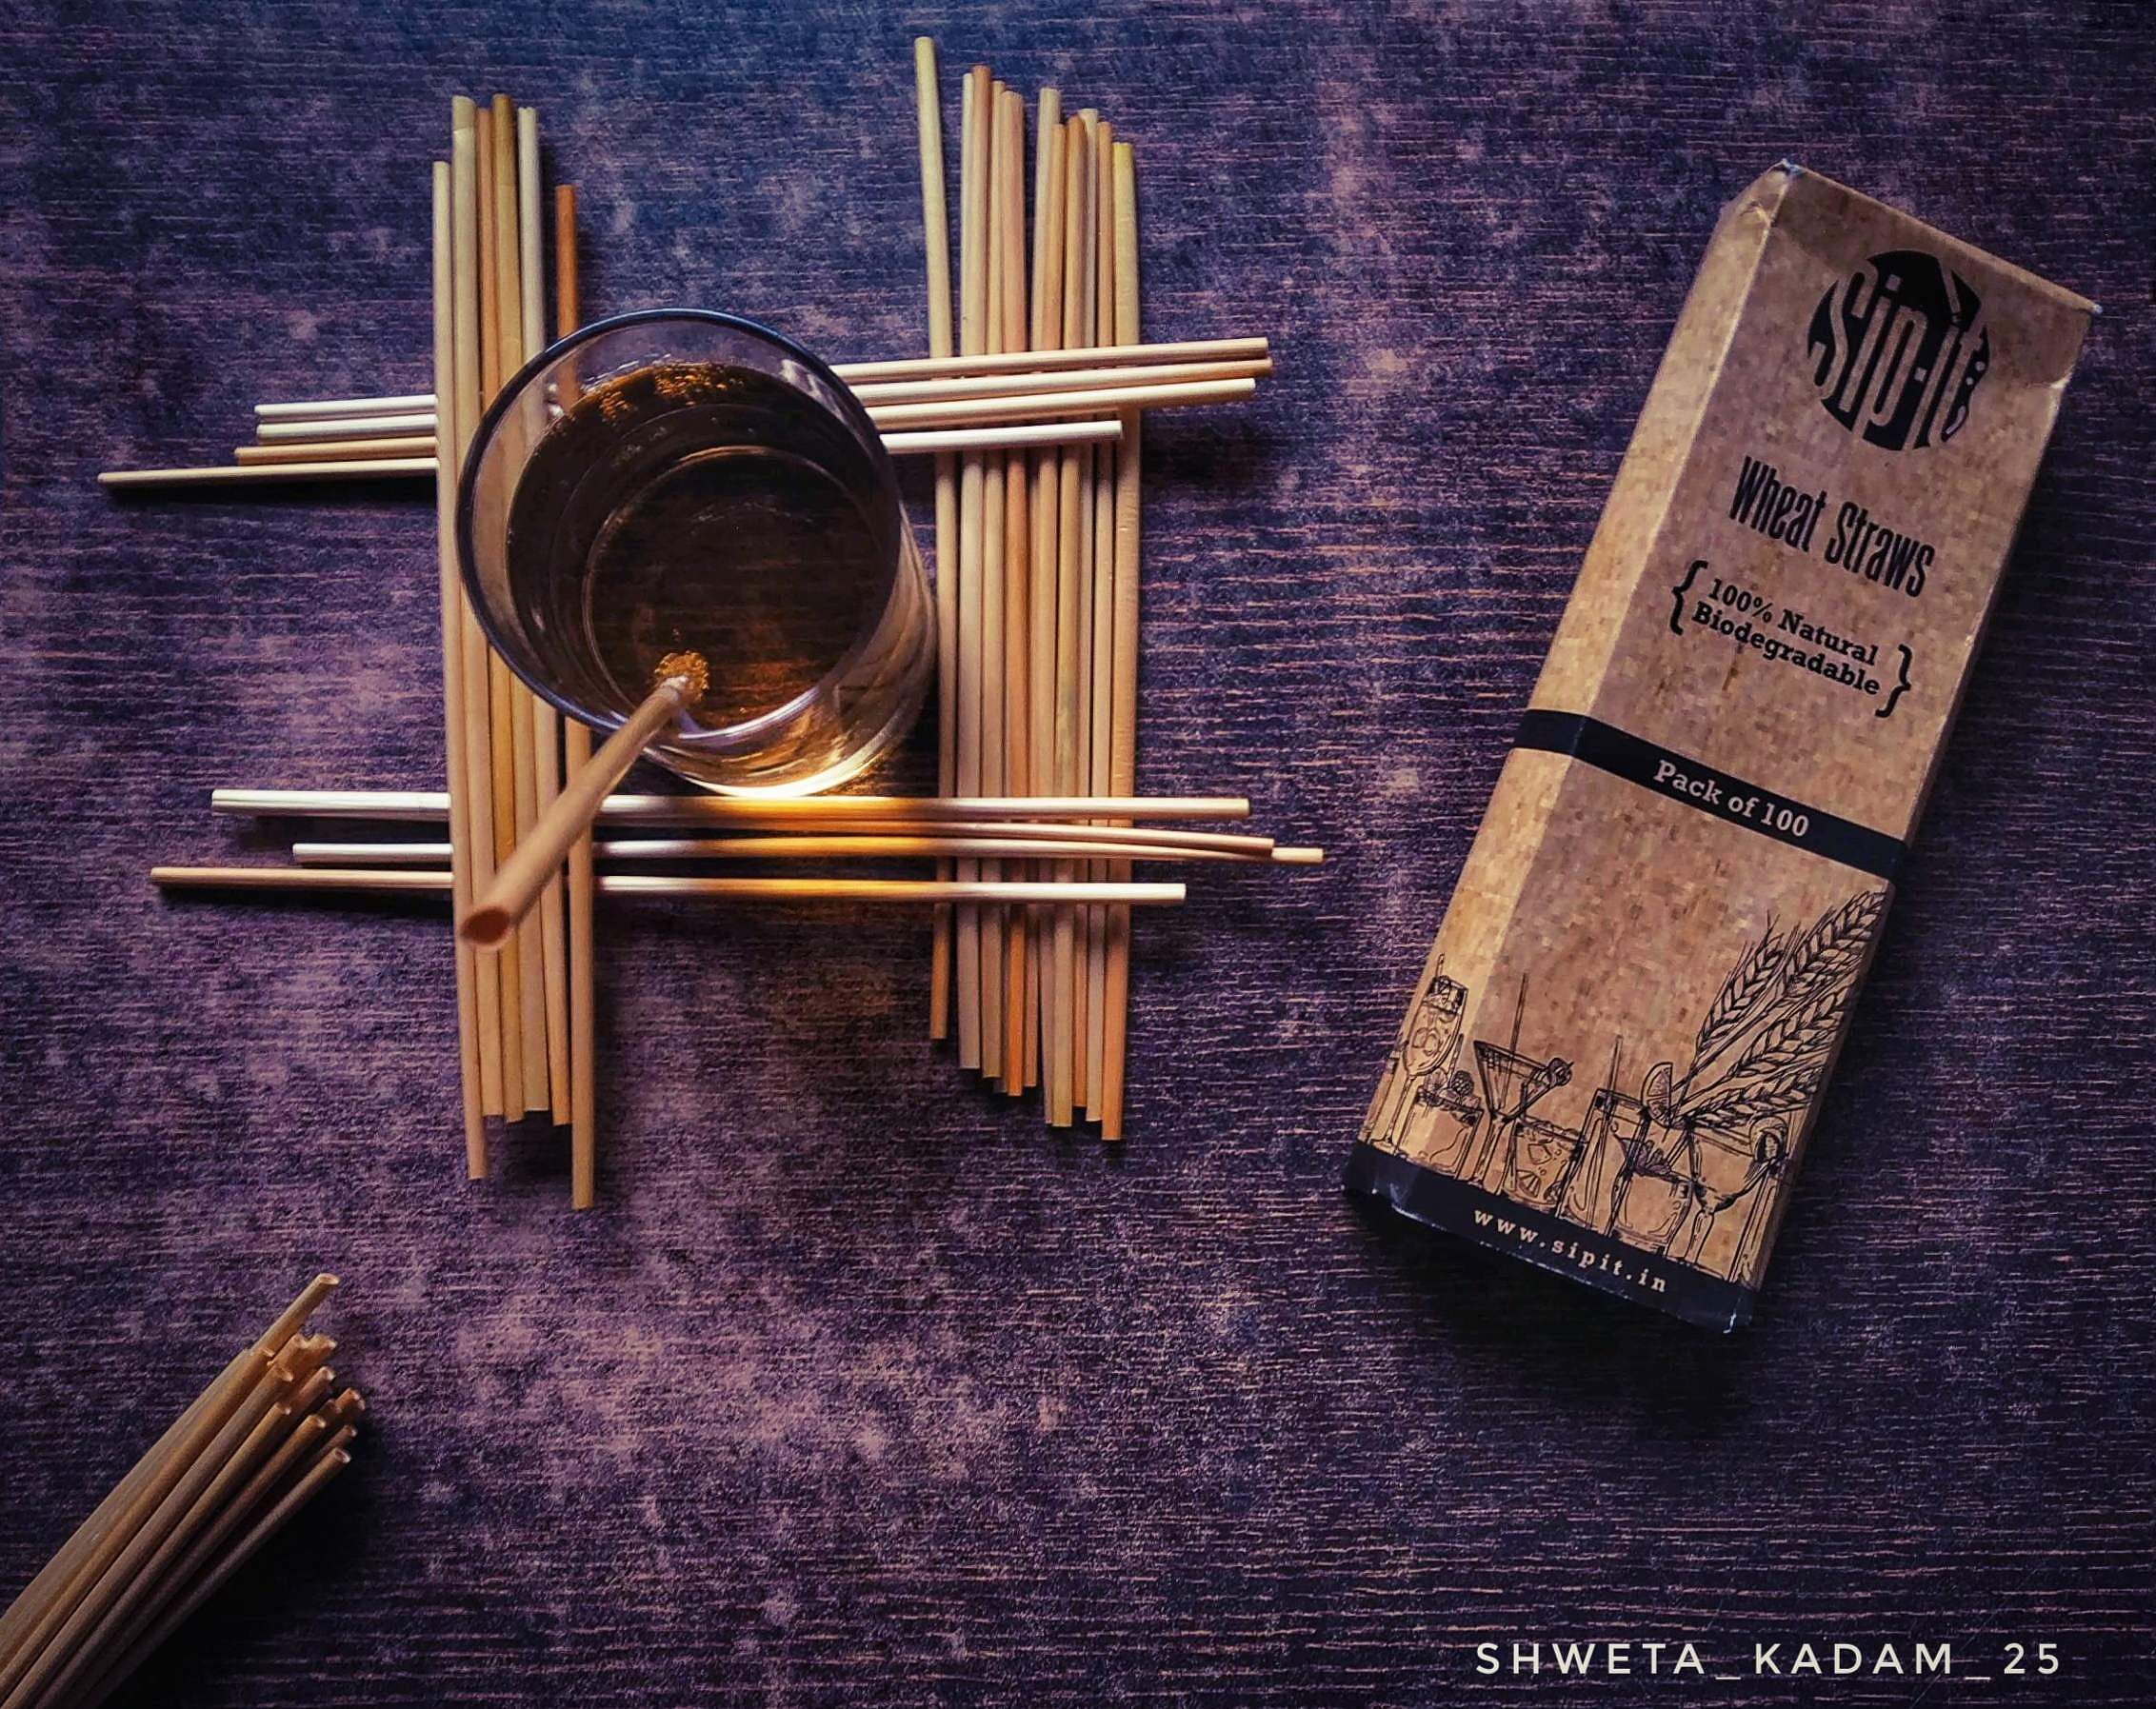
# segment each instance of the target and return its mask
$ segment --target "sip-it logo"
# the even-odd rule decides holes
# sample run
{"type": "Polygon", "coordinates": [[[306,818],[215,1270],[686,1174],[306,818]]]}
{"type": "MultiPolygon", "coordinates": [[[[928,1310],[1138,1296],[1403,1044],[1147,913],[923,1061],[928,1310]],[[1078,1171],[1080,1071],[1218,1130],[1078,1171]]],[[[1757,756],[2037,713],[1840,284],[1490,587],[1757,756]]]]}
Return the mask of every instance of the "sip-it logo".
{"type": "Polygon", "coordinates": [[[1815,358],[1814,377],[1825,408],[1845,427],[1888,451],[1946,442],[1965,426],[1973,394],[1990,364],[1990,340],[1980,317],[1981,298],[1969,284],[1935,258],[1918,250],[1892,250],[1875,256],[1824,294],[1808,325],[1807,349],[1815,358]]]}

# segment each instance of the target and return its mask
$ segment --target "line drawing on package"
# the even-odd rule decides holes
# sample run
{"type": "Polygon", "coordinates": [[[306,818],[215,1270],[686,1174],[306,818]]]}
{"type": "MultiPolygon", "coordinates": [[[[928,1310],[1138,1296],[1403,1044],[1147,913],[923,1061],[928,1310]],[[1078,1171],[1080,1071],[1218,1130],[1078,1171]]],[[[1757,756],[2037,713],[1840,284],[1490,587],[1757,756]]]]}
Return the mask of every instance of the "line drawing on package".
{"type": "Polygon", "coordinates": [[[1769,1232],[1776,1183],[1789,1171],[1798,1127],[1817,1095],[1886,908],[1887,891],[1880,887],[1849,896],[1800,929],[1781,930],[1772,918],[1736,960],[1699,1023],[1686,1071],[1659,1061],[1643,1075],[1637,1096],[1619,1090],[1625,1041],[1612,1041],[1607,1065],[1580,1118],[1568,1124],[1536,1109],[1572,1082],[1572,1062],[1522,1049],[1531,1021],[1523,975],[1507,1042],[1464,1038],[1462,1024],[1469,991],[1435,961],[1404,1023],[1364,1127],[1363,1142],[1503,1197],[1696,1269],[1745,1282],[1756,1277],[1769,1232]],[[1463,1043],[1470,1043],[1481,1088],[1457,1065],[1463,1043]]]}

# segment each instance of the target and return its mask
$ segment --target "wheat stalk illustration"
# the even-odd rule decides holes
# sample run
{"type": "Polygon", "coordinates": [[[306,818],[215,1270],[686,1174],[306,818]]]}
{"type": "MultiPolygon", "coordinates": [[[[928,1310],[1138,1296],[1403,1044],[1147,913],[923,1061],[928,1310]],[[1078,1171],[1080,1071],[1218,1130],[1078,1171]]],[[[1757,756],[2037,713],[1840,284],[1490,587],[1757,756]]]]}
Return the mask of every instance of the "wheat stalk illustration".
{"type": "Polygon", "coordinates": [[[1787,935],[1776,936],[1771,918],[1761,939],[1735,966],[1710,1005],[1697,1036],[1695,1061],[1704,1058],[1746,1023],[1760,1001],[1777,982],[1787,948],[1787,935]]]}
{"type": "Polygon", "coordinates": [[[1718,1127],[1739,1129],[1758,1121],[1793,1115],[1807,1105],[1816,1089],[1817,1078],[1815,1071],[1793,1083],[1787,1090],[1743,1089],[1733,1092],[1702,1112],[1702,1119],[1718,1127]]]}
{"type": "Polygon", "coordinates": [[[1713,1083],[1689,1094],[1683,1106],[1687,1113],[1701,1114],[1717,1092],[1744,1082],[1770,1080],[1802,1069],[1815,1073],[1833,1043],[1850,989],[1846,984],[1832,986],[1811,999],[1782,1010],[1779,1017],[1758,1030],[1731,1065],[1713,1083]]]}
{"type": "Polygon", "coordinates": [[[1801,1002],[1827,988],[1851,982],[1885,909],[1885,890],[1860,892],[1842,906],[1823,916],[1804,940],[1792,946],[1785,969],[1785,984],[1789,1001],[1801,1002]]]}
{"type": "Polygon", "coordinates": [[[1794,1113],[1806,1107],[1818,1088],[1825,1063],[1823,1054],[1787,1068],[1767,1079],[1746,1083],[1726,1083],[1715,1094],[1700,1103],[1691,1113],[1700,1121],[1715,1125],[1733,1127],[1765,1118],[1794,1113]]]}
{"type": "Polygon", "coordinates": [[[1769,1034],[1787,1041],[1786,1027],[1825,1001],[1836,1013],[1829,1016],[1827,1033],[1829,1043],[1840,1005],[1847,998],[1886,905],[1885,890],[1862,892],[1827,912],[1801,935],[1786,940],[1769,974],[1760,976],[1753,964],[1761,959],[1759,947],[1748,953],[1729,984],[1761,982],[1759,992],[1710,1041],[1707,1035],[1714,1021],[1713,1008],[1681,1094],[1687,1108],[1706,1093],[1689,1093],[1710,1063],[1740,1044],[1747,1046],[1735,1066],[1720,1074],[1716,1085],[1768,1070],[1755,1064],[1758,1046],[1769,1034]]]}

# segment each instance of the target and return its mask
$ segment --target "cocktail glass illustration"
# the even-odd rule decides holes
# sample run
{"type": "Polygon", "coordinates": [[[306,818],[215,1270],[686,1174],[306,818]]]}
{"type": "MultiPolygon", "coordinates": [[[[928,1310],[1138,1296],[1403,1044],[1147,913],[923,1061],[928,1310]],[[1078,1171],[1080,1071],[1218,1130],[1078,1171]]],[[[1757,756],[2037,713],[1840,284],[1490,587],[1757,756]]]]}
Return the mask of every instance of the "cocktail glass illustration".
{"type": "Polygon", "coordinates": [[[1747,1212],[1727,1274],[1733,1279],[1748,1284],[1757,1277],[1765,1247],[1771,1231],[1773,1206],[1777,1196],[1774,1185],[1787,1171],[1789,1164],[1789,1144],[1787,1121],[1777,1119],[1763,1122],[1757,1129],[1759,1174],[1749,1190],[1747,1212]]]}
{"type": "Polygon", "coordinates": [[[1464,1177],[1485,1112],[1475,1094],[1472,1080],[1465,1070],[1456,1070],[1446,1080],[1433,1075],[1423,1082],[1416,1093],[1409,1123],[1418,1139],[1416,1161],[1425,1166],[1447,1174],[1464,1177]]]}
{"type": "Polygon", "coordinates": [[[1759,1231],[1752,1224],[1762,1213],[1767,1196],[1759,1190],[1763,1182],[1780,1173],[1786,1143],[1786,1123],[1763,1121],[1755,1128],[1740,1131],[1701,1123],[1687,1123],[1689,1143],[1685,1153],[1691,1177],[1691,1211],[1680,1235],[1672,1242],[1668,1256],[1689,1264],[1713,1268],[1719,1274],[1734,1274],[1746,1246],[1759,1231]],[[1750,1209],[1725,1262],[1708,1266],[1709,1243],[1727,1212],[1739,1202],[1748,1202],[1750,1209]]]}
{"type": "Polygon", "coordinates": [[[1694,1209],[1696,1188],[1687,1159],[1688,1139],[1684,1123],[1672,1125],[1651,1121],[1624,1146],[1624,1160],[1611,1189],[1610,1231],[1629,1244],[1656,1253],[1666,1253],[1694,1209]]]}
{"type": "Polygon", "coordinates": [[[1507,1165],[1502,1189],[1507,1196],[1540,1210],[1555,1210],[1562,1200],[1567,1181],[1581,1153],[1581,1132],[1542,1118],[1523,1113],[1515,1122],[1507,1152],[1507,1165]]]}
{"type": "Polygon", "coordinates": [[[1557,1200],[1561,1213],[1583,1225],[1607,1231],[1612,1219],[1611,1191],[1613,1182],[1627,1157],[1645,1138],[1650,1119],[1645,1103],[1608,1084],[1596,1090],[1582,1132],[1580,1148],[1557,1200]]]}
{"type": "Polygon", "coordinates": [[[1520,1124],[1537,1100],[1570,1081],[1570,1063],[1561,1059],[1541,1060],[1522,1054],[1519,1050],[1478,1040],[1473,1045],[1490,1123],[1482,1143],[1478,1165],[1468,1177],[1500,1192],[1513,1166],[1512,1156],[1520,1124]],[[1483,1180],[1493,1173],[1495,1181],[1483,1180]]]}
{"type": "Polygon", "coordinates": [[[1423,1089],[1449,1074],[1460,1045],[1460,1021],[1467,994],[1465,985],[1440,975],[1433,978],[1405,1022],[1364,1135],[1367,1142],[1394,1152],[1404,1150],[1407,1134],[1423,1089]]]}

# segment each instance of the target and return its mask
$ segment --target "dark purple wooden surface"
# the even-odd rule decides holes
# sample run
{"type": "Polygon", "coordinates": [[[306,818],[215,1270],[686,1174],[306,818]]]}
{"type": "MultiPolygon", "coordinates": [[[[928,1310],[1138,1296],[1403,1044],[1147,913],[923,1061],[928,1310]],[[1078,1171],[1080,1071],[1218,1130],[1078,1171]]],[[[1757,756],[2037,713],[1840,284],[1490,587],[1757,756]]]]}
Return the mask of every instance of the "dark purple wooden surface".
{"type": "Polygon", "coordinates": [[[1091,10],[695,7],[14,7],[0,12],[0,1034],[11,1123],[0,1178],[0,1586],[19,1583],[170,1413],[318,1264],[349,1278],[327,1320],[376,1409],[354,1472],[153,1669],[145,1704],[1140,1702],[1785,1701],[1787,1682],[1477,1680],[1477,1640],[1695,1638],[1712,1672],[1747,1674],[1753,1641],[1953,1642],[1964,1671],[1996,1675],[2006,1640],[2059,1644],[2056,1681],[1827,1681],[1819,1701],[2148,1701],[2151,1514],[2151,770],[2150,217],[2156,38],[2132,7],[1219,7],[1105,3],[1091,10]],[[416,492],[111,503],[89,480],[104,465],[226,458],[256,399],[426,384],[426,178],[452,89],[509,89],[544,109],[555,171],[584,186],[592,308],[689,302],[758,313],[839,356],[904,351],[922,337],[908,38],[930,27],[948,54],[1102,107],[1141,147],[1149,331],[1270,333],[1284,362],[1255,408],[1160,427],[1148,442],[1147,785],[1248,791],[1267,822],[1332,848],[1315,876],[1217,875],[1141,931],[1129,1147],[1049,1139],[920,1042],[925,931],[915,923],[616,909],[604,927],[605,1208],[569,1215],[561,1156],[527,1142],[479,1188],[460,1181],[446,940],[427,909],[160,904],[144,868],[260,846],[206,812],[212,784],[420,785],[438,777],[431,508],[416,492]],[[1338,1194],[1344,1154],[1719,202],[1787,153],[2105,302],[1753,1331],[1718,1341],[1481,1256],[1374,1234],[1338,1194]]]}

